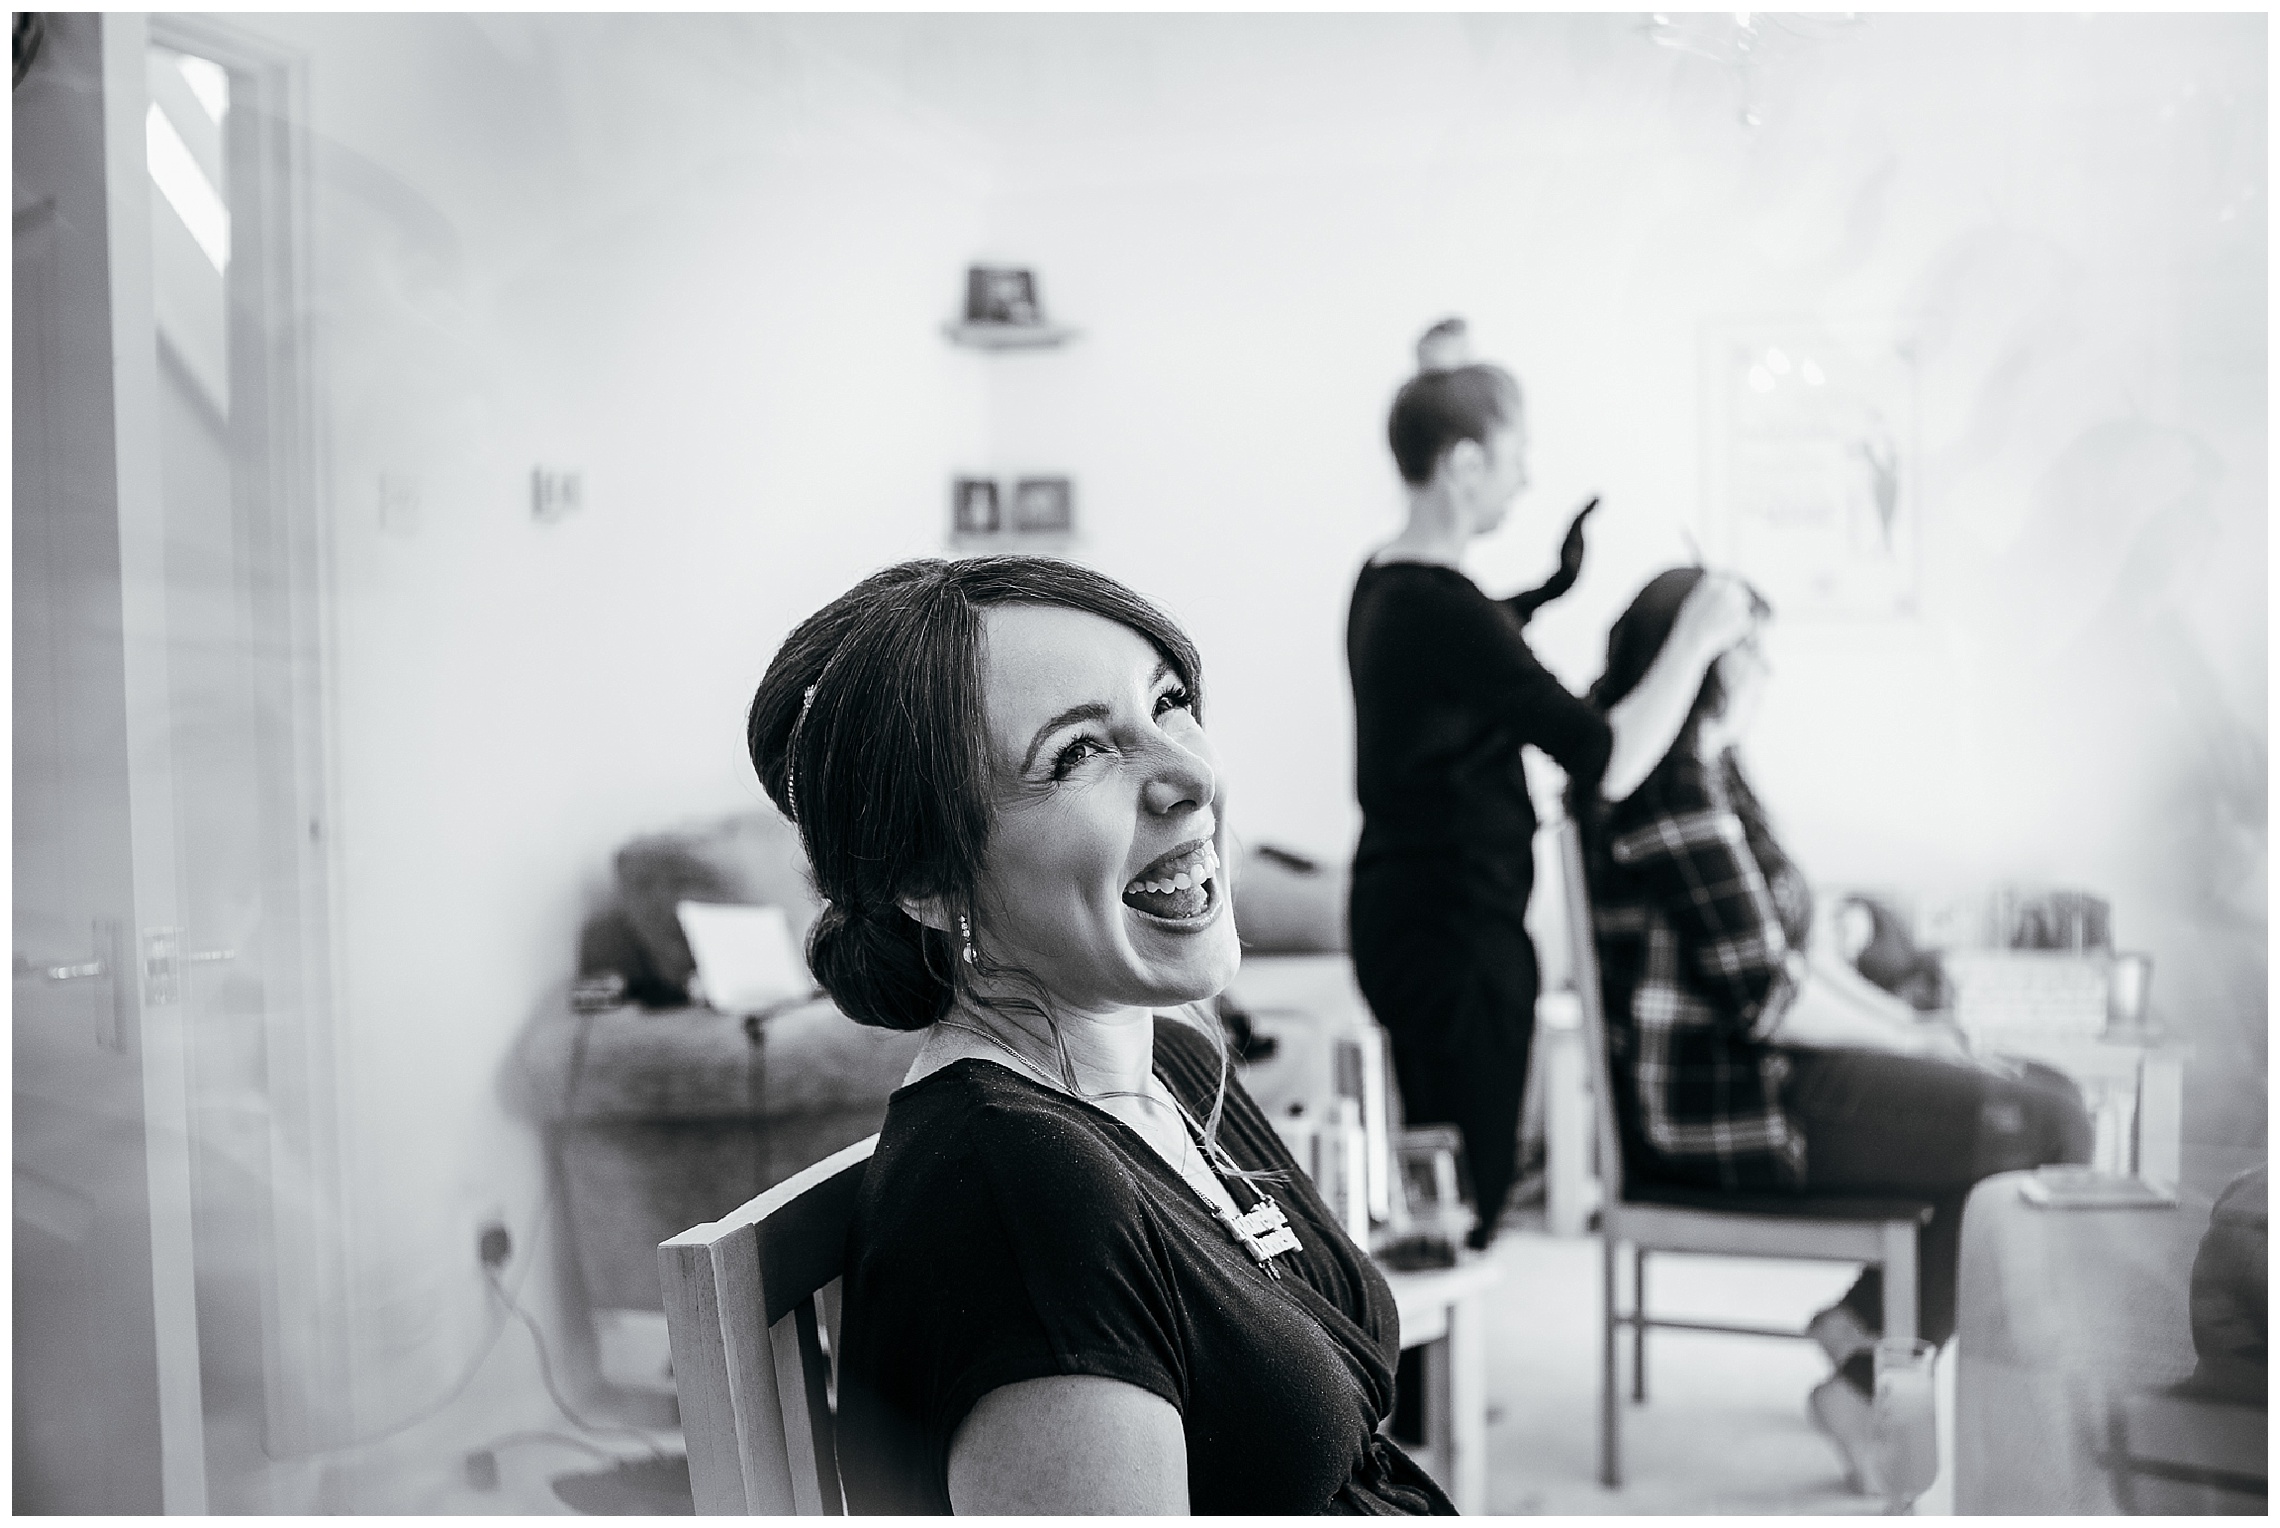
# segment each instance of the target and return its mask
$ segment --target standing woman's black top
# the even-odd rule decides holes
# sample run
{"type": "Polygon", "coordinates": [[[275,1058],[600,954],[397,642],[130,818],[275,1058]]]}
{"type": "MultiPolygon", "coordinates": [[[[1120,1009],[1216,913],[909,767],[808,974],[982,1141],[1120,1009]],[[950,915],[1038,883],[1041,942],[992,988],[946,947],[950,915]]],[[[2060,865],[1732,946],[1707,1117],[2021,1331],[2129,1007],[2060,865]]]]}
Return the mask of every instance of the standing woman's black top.
{"type": "MultiPolygon", "coordinates": [[[[851,1512],[948,1513],[948,1445],[980,1396],[1003,1385],[1054,1375],[1097,1375],[1141,1386],[1179,1409],[1186,1437],[1189,1504],[1194,1513],[1452,1513],[1447,1497],[1376,1428],[1391,1407],[1399,1322],[1386,1280],[1348,1238],[1249,1096],[1230,1080],[1219,1138],[1240,1167],[1281,1172],[1269,1186],[1302,1243],[1274,1279],[1239,1247],[1199,1194],[1132,1130],[1108,1113],[991,1061],[964,1057],[894,1093],[850,1231],[839,1381],[839,1454],[851,1512]]],[[[1156,1072],[1197,1120],[1207,1119],[1220,1069],[1211,1042],[1179,1019],[1156,1019],[1156,1072]]]]}
{"type": "Polygon", "coordinates": [[[1362,569],[1351,601],[1346,642],[1356,710],[1357,791],[1364,822],[1355,858],[1351,934],[1357,972],[1382,1022],[1412,1044],[1455,1044],[1465,1028],[1507,1016],[1514,1027],[1531,1023],[1537,964],[1523,921],[1533,881],[1532,840],[1538,825],[1520,759],[1523,745],[1540,747],[1574,780],[1598,781],[1613,747],[1608,722],[1540,665],[1523,637],[1521,601],[1492,601],[1458,568],[1391,561],[1362,569]]]}

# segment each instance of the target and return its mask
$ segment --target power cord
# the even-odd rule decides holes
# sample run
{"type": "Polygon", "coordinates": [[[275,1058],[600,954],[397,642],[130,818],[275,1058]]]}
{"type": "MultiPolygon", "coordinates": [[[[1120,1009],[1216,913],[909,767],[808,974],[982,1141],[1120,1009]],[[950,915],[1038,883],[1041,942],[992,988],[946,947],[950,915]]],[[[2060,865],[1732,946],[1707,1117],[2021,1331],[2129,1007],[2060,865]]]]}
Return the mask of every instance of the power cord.
{"type": "Polygon", "coordinates": [[[547,1444],[573,1449],[605,1463],[615,1464],[626,1462],[624,1457],[587,1440],[566,1433],[542,1430],[524,1430],[487,1440],[470,1455],[494,1454],[512,1447],[547,1444]]]}
{"type": "MultiPolygon", "coordinates": [[[[498,1268],[511,1254],[504,1227],[486,1232],[480,1251],[487,1287],[499,1300],[501,1309],[483,1343],[455,1382],[436,1400],[377,1432],[305,1450],[277,1451],[264,1427],[260,1443],[265,1459],[273,1463],[304,1463],[389,1441],[440,1414],[467,1393],[508,1327],[508,1315],[519,1318],[531,1331],[537,1343],[542,1378],[551,1399],[563,1415],[583,1430],[599,1433],[616,1432],[631,1433],[658,1458],[668,1457],[650,1436],[630,1427],[597,1427],[584,1421],[564,1402],[555,1383],[543,1332],[520,1304],[519,1293],[537,1260],[527,1258],[510,1291],[498,1277],[498,1268]]],[[[563,1091],[561,1113],[566,1118],[581,1084],[595,1013],[580,1011],[563,1091]]],[[[552,1220],[556,1195],[550,1178],[540,1191],[532,1218],[531,1248],[539,1246],[552,1220]]],[[[562,1436],[533,1433],[512,1437],[562,1436]]]]}
{"type": "MultiPolygon", "coordinates": [[[[490,1332],[460,1377],[437,1400],[379,1431],[306,1450],[279,1452],[272,1447],[266,1428],[262,1433],[262,1450],[265,1458],[274,1463],[306,1462],[359,1449],[392,1439],[443,1412],[468,1391],[507,1328],[507,1319],[502,1312],[493,1323],[490,1332]]],[[[542,1191],[533,1237],[534,1246],[551,1213],[551,1194],[542,1191]]],[[[504,1294],[494,1271],[486,1270],[486,1277],[494,1291],[504,1294]]],[[[517,1280],[528,1277],[529,1263],[517,1280]]],[[[510,1296],[507,1303],[510,1309],[518,1308],[510,1296]]]]}
{"type": "Polygon", "coordinates": [[[647,1431],[626,1424],[594,1423],[581,1416],[563,1396],[556,1382],[547,1341],[539,1324],[497,1278],[495,1270],[486,1271],[492,1289],[513,1316],[529,1330],[533,1338],[542,1381],[550,1397],[561,1414],[581,1431],[593,1434],[618,1434],[634,1438],[648,1448],[653,1457],[660,1459],[671,1457],[647,1431]]]}

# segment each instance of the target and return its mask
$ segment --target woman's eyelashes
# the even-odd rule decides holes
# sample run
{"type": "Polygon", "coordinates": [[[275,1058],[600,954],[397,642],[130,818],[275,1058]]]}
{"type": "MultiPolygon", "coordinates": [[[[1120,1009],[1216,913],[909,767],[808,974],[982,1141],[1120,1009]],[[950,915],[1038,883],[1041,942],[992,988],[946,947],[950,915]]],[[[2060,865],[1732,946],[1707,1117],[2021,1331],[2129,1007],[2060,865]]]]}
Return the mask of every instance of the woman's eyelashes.
{"type": "MultiPolygon", "coordinates": [[[[1056,782],[1065,780],[1091,757],[1112,755],[1117,752],[1115,745],[1107,739],[1090,734],[1083,734],[1073,739],[1054,756],[1048,778],[1056,782]]],[[[1193,705],[1190,693],[1185,687],[1174,685],[1158,696],[1152,706],[1152,717],[1159,723],[1174,712],[1187,713],[1192,722],[1193,705]]]]}
{"type": "Polygon", "coordinates": [[[1064,780],[1094,752],[1106,754],[1109,750],[1105,743],[1089,736],[1079,736],[1056,755],[1049,777],[1055,781],[1064,780]]]}

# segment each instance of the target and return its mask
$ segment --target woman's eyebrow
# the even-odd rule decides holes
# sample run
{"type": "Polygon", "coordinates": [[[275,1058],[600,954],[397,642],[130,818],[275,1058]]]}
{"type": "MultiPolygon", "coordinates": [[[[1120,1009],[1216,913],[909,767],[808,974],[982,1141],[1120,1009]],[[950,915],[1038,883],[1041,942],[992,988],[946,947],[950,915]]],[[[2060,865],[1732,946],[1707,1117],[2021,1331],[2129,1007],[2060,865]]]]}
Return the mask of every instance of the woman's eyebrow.
{"type": "MultiPolygon", "coordinates": [[[[1094,700],[1070,707],[1046,721],[1035,733],[1023,759],[1020,771],[1025,774],[1032,768],[1037,753],[1049,735],[1072,722],[1080,720],[1108,720],[1112,714],[1109,705],[1094,700]]],[[[1147,682],[1147,688],[1152,688],[1175,669],[1168,659],[1161,659],[1147,682]]]]}

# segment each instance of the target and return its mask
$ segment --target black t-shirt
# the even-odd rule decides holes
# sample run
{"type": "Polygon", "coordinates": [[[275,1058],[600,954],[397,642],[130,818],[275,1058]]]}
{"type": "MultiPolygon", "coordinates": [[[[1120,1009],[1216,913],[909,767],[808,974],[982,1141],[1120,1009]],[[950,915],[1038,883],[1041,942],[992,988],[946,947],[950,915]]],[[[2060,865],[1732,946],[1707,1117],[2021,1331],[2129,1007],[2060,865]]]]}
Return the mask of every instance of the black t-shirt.
{"type": "Polygon", "coordinates": [[[1606,719],[1549,673],[1531,652],[1510,601],[1491,600],[1459,569],[1423,563],[1391,562],[1365,566],[1357,580],[1349,611],[1347,647],[1356,710],[1357,792],[1364,817],[1356,870],[1379,859],[1423,852],[1492,864],[1518,858],[1523,876],[1537,823],[1520,758],[1522,745],[1538,746],[1573,778],[1595,780],[1604,772],[1613,741],[1606,719]]]}
{"type": "MultiPolygon", "coordinates": [[[[1453,1511],[1432,1481],[1375,1429],[1390,1408],[1399,1328],[1391,1292],[1375,1266],[1352,1244],[1249,1096],[1230,1079],[1218,1137],[1239,1166],[1285,1174],[1269,1186],[1302,1243],[1275,1280],[1242,1249],[1193,1188],[1127,1125],[1101,1110],[985,1059],[962,1058],[893,1094],[849,1238],[839,1386],[839,1452],[851,1511],[946,1514],[949,1441],[980,1396],[1001,1386],[1053,1375],[1095,1375],[1138,1385],[1178,1408],[1187,1440],[1189,1504],[1196,1514],[1347,1512],[1378,1515],[1453,1511]]],[[[1208,1117],[1220,1070],[1211,1042],[1179,1019],[1156,1020],[1156,1070],[1198,1120],[1208,1117]]]]}

